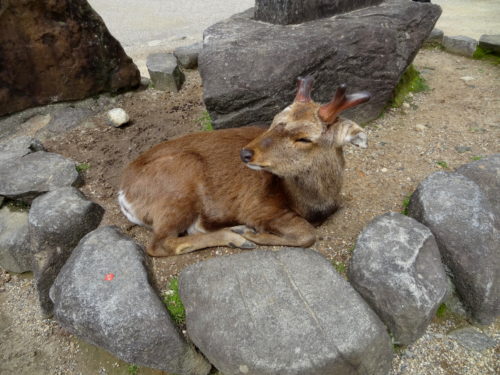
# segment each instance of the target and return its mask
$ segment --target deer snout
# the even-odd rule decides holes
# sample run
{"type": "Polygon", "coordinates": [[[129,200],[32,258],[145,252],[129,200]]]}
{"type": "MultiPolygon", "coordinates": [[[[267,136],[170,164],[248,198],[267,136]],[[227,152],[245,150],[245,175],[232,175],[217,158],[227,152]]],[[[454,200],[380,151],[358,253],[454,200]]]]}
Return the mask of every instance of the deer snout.
{"type": "Polygon", "coordinates": [[[249,149],[245,149],[245,148],[240,151],[240,156],[241,160],[245,163],[247,163],[251,162],[254,155],[254,151],[249,149]]]}

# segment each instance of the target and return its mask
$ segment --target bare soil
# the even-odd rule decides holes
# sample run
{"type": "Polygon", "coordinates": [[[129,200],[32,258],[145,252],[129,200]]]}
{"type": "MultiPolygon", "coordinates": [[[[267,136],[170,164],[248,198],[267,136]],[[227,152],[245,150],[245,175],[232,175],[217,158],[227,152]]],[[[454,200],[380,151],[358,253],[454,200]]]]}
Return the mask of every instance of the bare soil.
{"type": "MultiPolygon", "coordinates": [[[[452,55],[436,49],[422,49],[413,62],[431,88],[427,91],[410,96],[401,108],[388,110],[378,119],[367,125],[369,149],[345,148],[347,167],[343,192],[344,206],[318,229],[318,240],[312,248],[327,257],[344,274],[358,235],[366,224],[378,215],[391,211],[402,212],[404,199],[414,191],[420,181],[435,171],[452,170],[477,158],[500,152],[500,68],[489,63],[452,55]]],[[[180,94],[170,94],[149,89],[115,97],[113,105],[125,108],[133,122],[124,128],[115,128],[106,124],[105,112],[98,113],[84,126],[44,142],[47,149],[91,166],[84,174],[86,183],[81,190],[90,198],[107,209],[101,225],[116,225],[146,247],[151,237],[150,231],[127,222],[119,210],[116,197],[120,175],[124,166],[152,146],[170,138],[201,130],[200,119],[204,112],[201,81],[197,72],[187,72],[187,81],[180,94]]],[[[95,374],[126,373],[126,365],[105,354],[95,354],[89,347],[63,331],[52,321],[40,321],[34,313],[35,295],[30,279],[9,275],[0,269],[0,302],[9,308],[0,307],[0,315],[10,323],[0,325],[0,372],[8,374],[95,374]],[[46,330],[46,337],[41,341],[38,335],[46,330]],[[27,318],[22,310],[32,311],[27,318]]],[[[444,327],[456,327],[454,320],[431,325],[430,332],[441,332],[418,341],[414,356],[409,358],[400,353],[395,356],[394,374],[497,374],[494,350],[478,355],[471,353],[456,355],[460,349],[455,346],[440,344],[444,327]],[[417,367],[428,362],[432,363],[431,369],[417,367]]],[[[210,257],[238,253],[240,249],[214,248],[174,257],[153,259],[154,270],[159,288],[164,288],[171,277],[188,265],[210,257]]],[[[488,332],[498,335],[498,323],[488,328],[488,332]]],[[[160,373],[142,369],[139,373],[160,373]]]]}

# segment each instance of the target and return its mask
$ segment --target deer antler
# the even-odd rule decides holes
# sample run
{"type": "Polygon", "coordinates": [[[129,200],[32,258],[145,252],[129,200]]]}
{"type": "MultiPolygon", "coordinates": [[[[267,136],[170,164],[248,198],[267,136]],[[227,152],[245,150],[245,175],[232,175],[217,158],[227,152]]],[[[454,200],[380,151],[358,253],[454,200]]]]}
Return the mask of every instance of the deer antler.
{"type": "Polygon", "coordinates": [[[346,84],[341,84],[337,89],[336,93],[333,99],[328,103],[321,106],[318,112],[320,119],[324,122],[328,124],[334,123],[340,113],[345,110],[367,101],[371,98],[371,94],[367,92],[361,92],[349,95],[345,95],[346,89],[346,84]]]}
{"type": "Polygon", "coordinates": [[[294,102],[301,102],[306,103],[311,101],[311,92],[314,79],[310,76],[305,76],[307,77],[298,77],[297,81],[298,87],[297,93],[294,102]]]}

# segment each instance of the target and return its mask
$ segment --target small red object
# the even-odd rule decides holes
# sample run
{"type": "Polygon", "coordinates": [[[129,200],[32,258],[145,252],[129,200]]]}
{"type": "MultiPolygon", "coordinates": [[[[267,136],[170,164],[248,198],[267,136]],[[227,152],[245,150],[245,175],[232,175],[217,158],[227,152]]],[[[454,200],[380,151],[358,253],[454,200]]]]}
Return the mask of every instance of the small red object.
{"type": "Polygon", "coordinates": [[[112,273],[108,273],[110,274],[106,274],[104,278],[105,281],[110,281],[114,279],[115,275],[112,273]]]}

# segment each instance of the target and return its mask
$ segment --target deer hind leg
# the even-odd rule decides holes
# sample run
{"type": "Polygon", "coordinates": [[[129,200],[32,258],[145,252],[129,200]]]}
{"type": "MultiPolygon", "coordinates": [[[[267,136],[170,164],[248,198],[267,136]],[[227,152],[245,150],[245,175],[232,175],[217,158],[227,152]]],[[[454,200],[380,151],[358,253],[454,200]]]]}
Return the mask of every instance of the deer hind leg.
{"type": "Polygon", "coordinates": [[[238,226],[230,228],[232,231],[242,236],[248,240],[260,245],[276,245],[281,246],[308,247],[314,244],[316,237],[316,233],[315,229],[311,224],[301,217],[297,216],[286,215],[286,216],[271,221],[264,226],[265,230],[261,231],[257,231],[247,226],[238,226]]]}
{"type": "Polygon", "coordinates": [[[236,247],[244,249],[251,249],[255,248],[255,244],[251,242],[242,236],[232,231],[228,228],[224,228],[213,232],[188,235],[183,237],[168,236],[163,238],[155,237],[152,244],[148,249],[148,254],[157,257],[179,255],[210,247],[224,246],[231,247],[236,247]]]}

